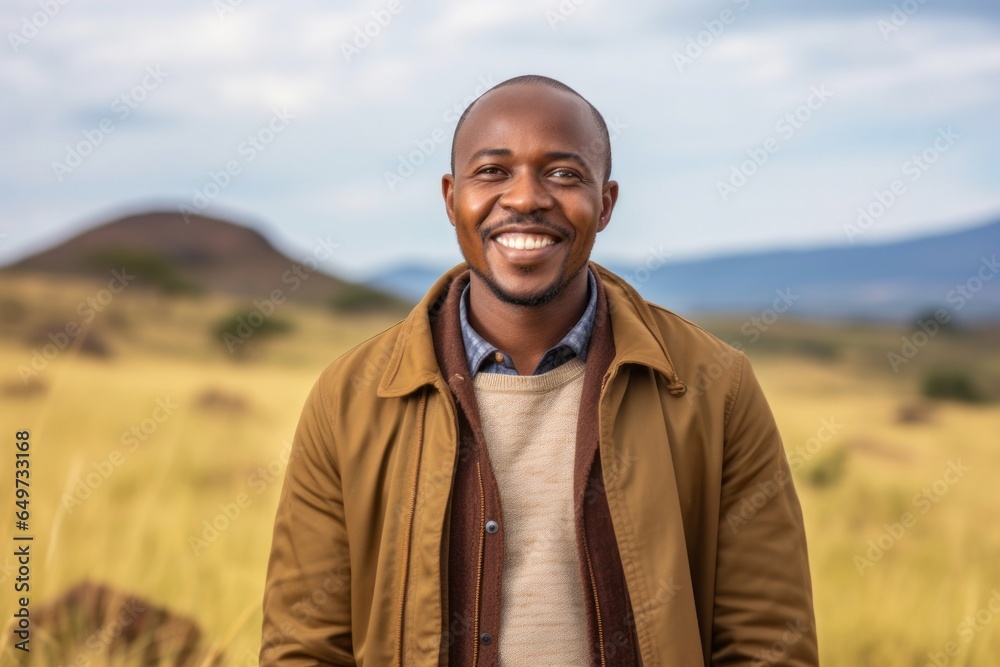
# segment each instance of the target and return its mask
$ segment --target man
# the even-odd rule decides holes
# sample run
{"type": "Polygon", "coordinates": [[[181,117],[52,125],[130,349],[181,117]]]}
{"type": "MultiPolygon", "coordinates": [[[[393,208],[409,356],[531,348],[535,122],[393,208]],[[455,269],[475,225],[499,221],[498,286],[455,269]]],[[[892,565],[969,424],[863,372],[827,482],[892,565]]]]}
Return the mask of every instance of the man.
{"type": "Polygon", "coordinates": [[[620,278],[588,259],[597,234],[607,226],[618,197],[606,124],[591,104],[560,82],[530,75],[502,82],[470,105],[455,131],[451,172],[441,181],[446,208],[465,260],[442,276],[405,320],[347,352],[327,368],[312,389],[300,421],[276,519],[264,601],[261,665],[699,665],[818,665],[809,573],[801,512],[774,419],[745,357],[686,320],[644,300],[620,278]]]}

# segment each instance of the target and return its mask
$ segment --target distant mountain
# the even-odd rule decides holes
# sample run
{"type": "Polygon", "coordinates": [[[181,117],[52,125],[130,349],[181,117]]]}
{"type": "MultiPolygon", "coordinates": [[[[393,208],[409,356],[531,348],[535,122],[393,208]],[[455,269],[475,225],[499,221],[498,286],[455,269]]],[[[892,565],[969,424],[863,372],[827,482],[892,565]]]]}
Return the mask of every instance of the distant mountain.
{"type": "Polygon", "coordinates": [[[374,275],[364,283],[373,288],[385,291],[412,300],[418,300],[423,297],[438,278],[454,264],[436,266],[423,264],[405,264],[374,275]]]}
{"type": "Polygon", "coordinates": [[[317,246],[311,254],[293,260],[276,250],[268,240],[255,230],[220,219],[200,216],[186,216],[172,212],[152,212],[120,218],[90,229],[54,247],[26,258],[4,269],[8,271],[101,277],[122,268],[135,277],[136,284],[172,292],[216,292],[251,298],[267,298],[275,290],[281,290],[281,297],[294,301],[328,304],[332,302],[348,309],[364,309],[366,305],[403,311],[413,306],[404,299],[333,277],[318,270],[334,248],[317,246]]]}
{"type": "MultiPolygon", "coordinates": [[[[1000,320],[1000,226],[1000,221],[960,231],[900,242],[731,255],[683,262],[668,262],[647,272],[641,263],[611,260],[600,263],[627,280],[647,299],[685,315],[716,313],[751,315],[772,307],[782,293],[791,304],[788,312],[796,316],[823,319],[859,319],[881,321],[906,321],[937,308],[946,308],[951,316],[961,320],[1000,320]]],[[[375,276],[367,284],[414,300],[420,298],[448,266],[406,265],[375,276]]]]}

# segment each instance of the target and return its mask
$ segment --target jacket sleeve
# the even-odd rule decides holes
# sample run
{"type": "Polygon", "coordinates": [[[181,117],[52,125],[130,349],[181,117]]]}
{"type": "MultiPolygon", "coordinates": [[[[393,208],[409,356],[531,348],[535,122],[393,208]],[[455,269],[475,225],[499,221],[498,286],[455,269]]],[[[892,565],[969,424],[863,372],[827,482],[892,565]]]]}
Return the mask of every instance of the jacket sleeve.
{"type": "Polygon", "coordinates": [[[806,540],[801,510],[788,463],[773,415],[746,357],[741,353],[737,388],[725,429],[711,665],[777,665],[802,667],[818,665],[818,652],[806,540]]]}
{"type": "Polygon", "coordinates": [[[355,665],[351,641],[350,564],[341,479],[335,459],[331,425],[320,381],[313,386],[302,412],[294,437],[275,520],[263,602],[263,630],[259,664],[263,667],[312,667],[322,665],[355,665]]]}

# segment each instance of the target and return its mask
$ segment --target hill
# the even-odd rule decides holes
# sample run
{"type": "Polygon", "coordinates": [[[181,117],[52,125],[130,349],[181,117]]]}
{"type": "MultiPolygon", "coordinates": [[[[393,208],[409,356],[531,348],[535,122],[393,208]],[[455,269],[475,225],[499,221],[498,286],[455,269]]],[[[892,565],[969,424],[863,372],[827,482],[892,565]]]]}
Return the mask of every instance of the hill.
{"type": "Polygon", "coordinates": [[[225,220],[201,216],[184,216],[174,212],[151,212],[117,219],[90,229],[54,247],[26,258],[4,269],[15,273],[31,272],[39,274],[102,277],[114,270],[124,270],[135,277],[137,284],[173,293],[217,293],[252,298],[266,297],[278,289],[284,297],[299,302],[332,304],[348,310],[369,309],[388,309],[402,312],[411,306],[406,300],[328,275],[320,269],[336,250],[336,246],[328,239],[320,239],[308,254],[294,261],[281,253],[258,231],[225,220]]]}

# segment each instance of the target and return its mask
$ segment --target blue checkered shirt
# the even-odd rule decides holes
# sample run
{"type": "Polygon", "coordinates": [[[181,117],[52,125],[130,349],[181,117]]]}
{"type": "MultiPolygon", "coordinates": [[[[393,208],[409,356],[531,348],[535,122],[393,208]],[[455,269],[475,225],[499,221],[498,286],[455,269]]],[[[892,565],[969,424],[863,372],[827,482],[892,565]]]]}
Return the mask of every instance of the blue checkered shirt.
{"type": "MultiPolygon", "coordinates": [[[[593,330],[597,304],[597,292],[596,279],[588,266],[588,288],[589,298],[587,306],[581,318],[560,341],[543,355],[535,369],[534,375],[542,374],[559,366],[576,356],[585,362],[590,338],[593,330]]],[[[470,285],[466,285],[460,298],[460,321],[469,370],[473,377],[479,372],[488,372],[515,375],[519,374],[508,354],[501,351],[480,336],[469,323],[467,315],[468,294],[470,285]],[[502,361],[498,361],[498,354],[502,357],[502,361]]]]}

